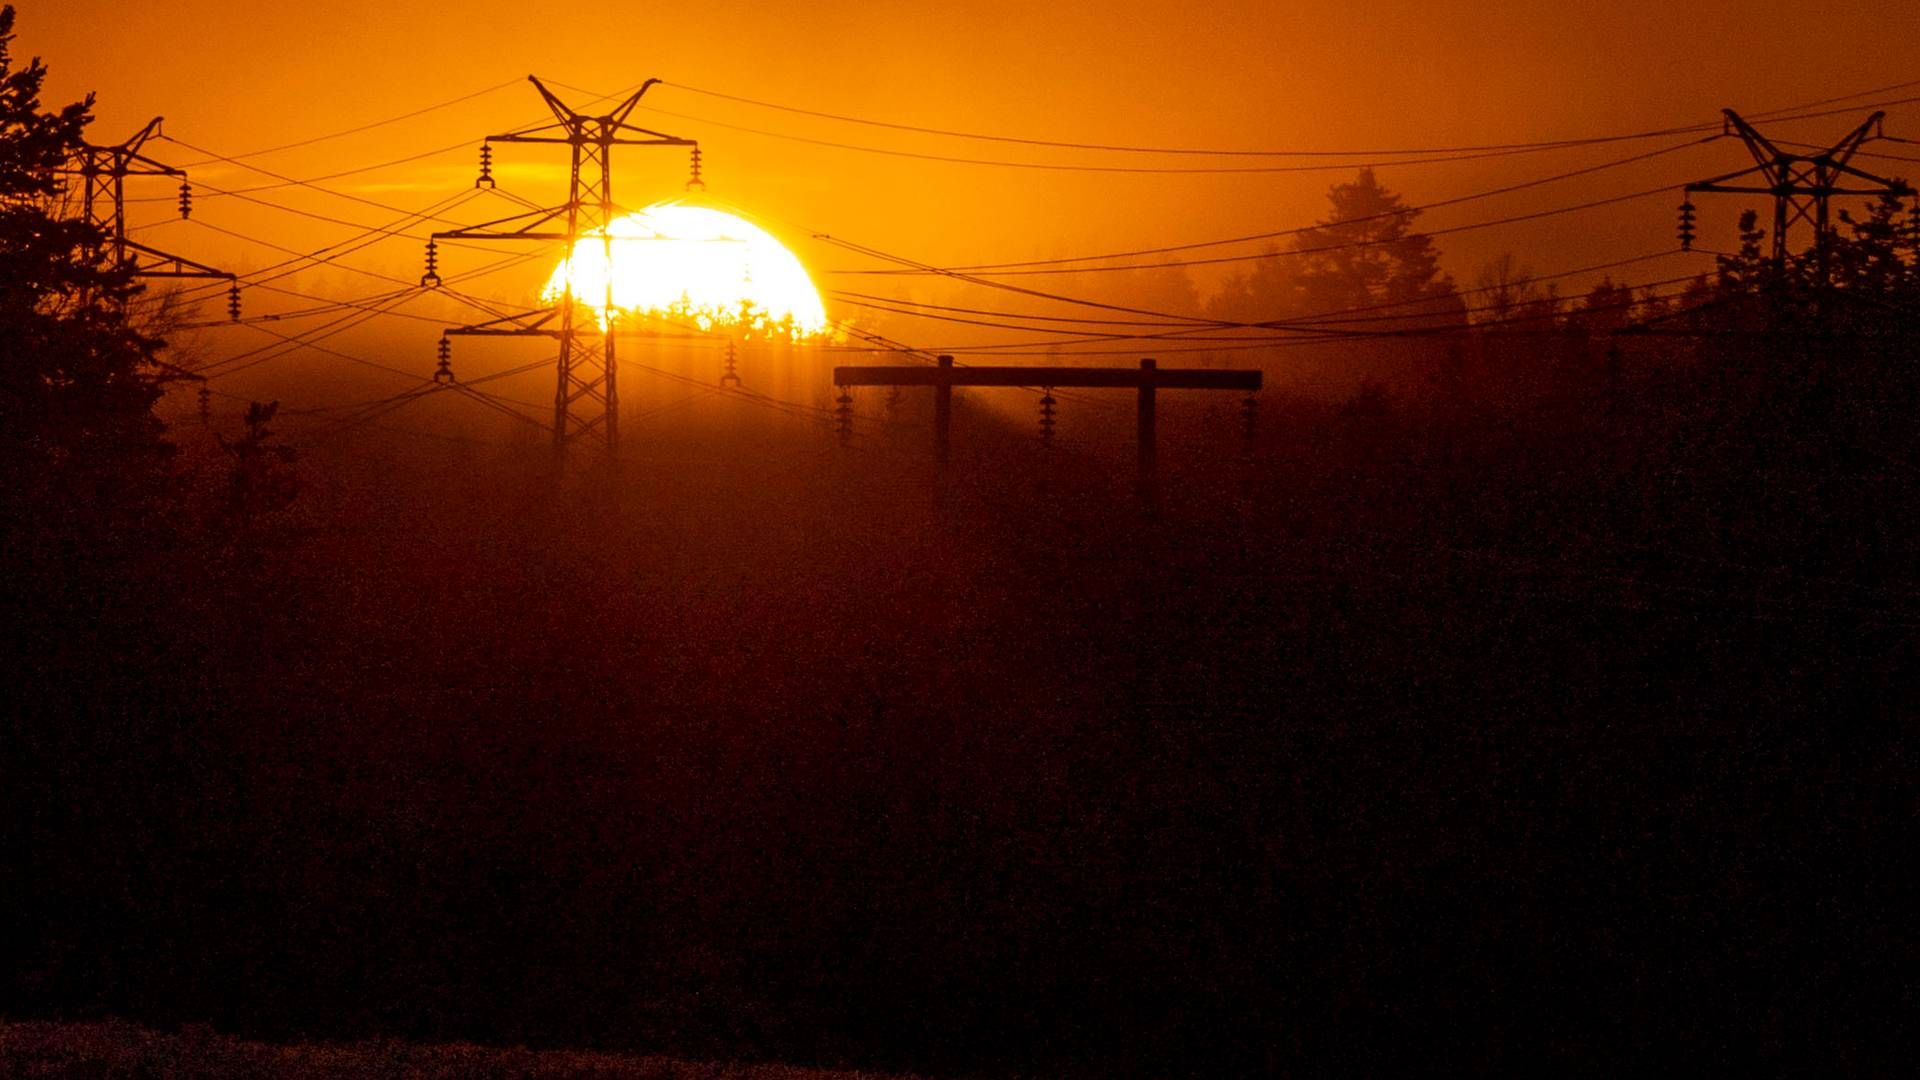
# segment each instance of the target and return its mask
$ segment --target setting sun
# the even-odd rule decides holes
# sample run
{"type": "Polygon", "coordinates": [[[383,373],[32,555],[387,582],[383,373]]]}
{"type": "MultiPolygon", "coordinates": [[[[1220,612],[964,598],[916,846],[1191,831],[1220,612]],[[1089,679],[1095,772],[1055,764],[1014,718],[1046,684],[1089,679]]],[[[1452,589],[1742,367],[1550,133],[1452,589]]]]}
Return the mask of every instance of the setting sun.
{"type": "MultiPolygon", "coordinates": [[[[735,328],[749,336],[802,338],[824,332],[829,326],[817,291],[801,261],[770,233],[732,213],[708,207],[669,202],[656,204],[612,222],[612,305],[623,313],[682,321],[705,331],[721,327],[735,328]]],[[[608,262],[600,236],[583,239],[555,270],[543,292],[544,300],[555,301],[570,283],[575,296],[592,305],[607,292],[608,262]]]]}

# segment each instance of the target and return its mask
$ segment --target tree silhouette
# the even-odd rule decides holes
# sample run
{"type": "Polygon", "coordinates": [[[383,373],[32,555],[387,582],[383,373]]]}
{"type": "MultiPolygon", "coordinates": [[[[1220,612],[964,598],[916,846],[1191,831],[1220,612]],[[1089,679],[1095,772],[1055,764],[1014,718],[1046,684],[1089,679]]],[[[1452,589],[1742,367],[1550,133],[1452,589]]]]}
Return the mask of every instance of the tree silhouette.
{"type": "Polygon", "coordinates": [[[57,170],[78,150],[91,116],[92,98],[44,112],[39,99],[47,68],[36,60],[16,69],[10,51],[16,14],[9,5],[0,9],[0,466],[11,494],[35,501],[36,493],[85,473],[100,481],[126,480],[160,462],[168,451],[152,407],[161,393],[157,353],[163,342],[140,332],[127,317],[127,306],[140,292],[129,267],[108,265],[100,259],[104,239],[99,229],[83,221],[61,219],[56,212],[61,193],[57,170]]]}
{"type": "Polygon", "coordinates": [[[1521,307],[1540,298],[1540,291],[1534,282],[1531,268],[1521,264],[1511,252],[1506,252],[1482,266],[1473,280],[1479,312],[1476,321],[1482,324],[1498,324],[1513,318],[1521,307]]]}
{"type": "Polygon", "coordinates": [[[1882,195],[1868,210],[1864,218],[1856,218],[1851,211],[1842,209],[1838,216],[1851,232],[1833,244],[1833,280],[1841,287],[1892,300],[1903,298],[1911,302],[1920,286],[1920,200],[1909,206],[1898,196],[1882,195]]]}
{"type": "Polygon", "coordinates": [[[1608,276],[1592,287],[1572,314],[1572,324],[1583,332],[1596,335],[1613,333],[1623,328],[1631,318],[1634,300],[1630,287],[1614,283],[1608,276]]]}
{"type": "Polygon", "coordinates": [[[278,413],[278,401],[269,403],[251,402],[245,417],[245,433],[231,440],[217,434],[216,438],[233,463],[229,477],[227,507],[229,513],[239,518],[254,517],[284,508],[292,503],[297,492],[297,481],[287,468],[295,461],[296,453],[292,448],[275,442],[269,424],[278,413]]]}
{"type": "Polygon", "coordinates": [[[1460,308],[1454,283],[1439,267],[1439,252],[1431,237],[1413,230],[1420,211],[1405,206],[1402,197],[1381,185],[1371,169],[1362,169],[1354,181],[1333,186],[1328,193],[1333,210],[1329,218],[1294,238],[1294,250],[1301,254],[1295,273],[1300,300],[1308,314],[1381,304],[1404,304],[1430,321],[1435,317],[1458,317],[1460,308]]]}
{"type": "Polygon", "coordinates": [[[1210,318],[1241,322],[1259,322],[1293,317],[1303,313],[1296,280],[1288,259],[1282,257],[1278,248],[1270,248],[1246,272],[1234,274],[1226,280],[1205,307],[1204,314],[1210,318]]]}
{"type": "Polygon", "coordinates": [[[1245,272],[1231,276],[1205,306],[1208,317],[1244,322],[1311,319],[1357,309],[1375,310],[1389,304],[1386,316],[1405,315],[1407,326],[1465,326],[1465,312],[1452,279],[1438,268],[1439,252],[1431,237],[1412,229],[1420,211],[1406,207],[1400,195],[1381,186],[1370,169],[1362,169],[1355,180],[1329,189],[1330,217],[1296,235],[1289,249],[1270,248],[1245,272]]]}
{"type": "Polygon", "coordinates": [[[1909,197],[1883,195],[1861,217],[1846,209],[1838,211],[1839,224],[1824,236],[1819,248],[1789,255],[1780,266],[1773,261],[1756,211],[1746,210],[1739,219],[1739,248],[1719,257],[1712,283],[1703,282],[1681,296],[1672,318],[1696,330],[1793,331],[1797,333],[1860,334],[1896,342],[1910,341],[1920,314],[1920,206],[1909,197]]]}

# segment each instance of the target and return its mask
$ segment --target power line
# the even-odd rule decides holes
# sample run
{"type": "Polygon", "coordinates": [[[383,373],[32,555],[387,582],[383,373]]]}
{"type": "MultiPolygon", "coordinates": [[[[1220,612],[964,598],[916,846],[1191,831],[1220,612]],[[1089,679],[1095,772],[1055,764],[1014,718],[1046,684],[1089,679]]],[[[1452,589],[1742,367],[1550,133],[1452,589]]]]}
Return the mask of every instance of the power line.
{"type": "MultiPolygon", "coordinates": [[[[256,282],[247,282],[250,288],[323,265],[337,265],[339,269],[384,281],[405,285],[415,284],[403,279],[338,262],[338,258],[363,250],[383,238],[375,238],[355,245],[333,255],[315,259],[294,258],[275,266],[283,269],[291,264],[308,263],[312,265],[296,265],[256,282]]],[[[198,226],[229,237],[285,253],[298,254],[294,249],[206,222],[193,222],[198,226]]]]}
{"type": "MultiPolygon", "coordinates": [[[[891,130],[996,143],[1077,150],[1128,153],[1233,157],[1365,157],[1464,154],[1556,149],[1653,138],[1709,130],[1719,126],[1717,121],[1621,134],[1538,141],[1412,148],[1378,148],[1347,150],[1259,150],[1123,145],[1050,140],[962,131],[870,119],[796,107],[665,81],[665,86],[707,97],[798,115],[891,130]]],[[[1920,80],[1912,80],[1870,90],[1815,102],[1782,111],[1797,111],[1845,100],[1920,86],[1920,80]]]]}
{"type": "MultiPolygon", "coordinates": [[[[287,343],[290,347],[276,350],[272,344],[215,361],[199,370],[206,378],[218,378],[233,374],[306,347],[411,378],[426,378],[417,374],[317,346],[315,342],[335,336],[380,316],[422,318],[391,309],[431,292],[409,282],[408,287],[359,302],[342,302],[342,306],[353,308],[353,313],[295,335],[283,335],[252,323],[244,324],[287,343]],[[249,361],[237,367],[230,366],[240,361],[249,361]]],[[[510,256],[490,268],[473,271],[455,278],[459,281],[493,272],[503,264],[523,259],[527,256],[510,256]]],[[[477,301],[456,295],[456,299],[477,306],[477,301]]],[[[443,320],[424,319],[435,323],[443,320]]]]}
{"type": "MultiPolygon", "coordinates": [[[[938,347],[941,353],[961,351],[981,353],[1028,349],[1040,344],[1050,348],[1126,341],[1232,343],[1235,347],[1327,342],[1465,330],[1466,326],[1419,326],[1377,330],[1355,327],[1363,323],[1402,322],[1427,316],[1462,316],[1506,311],[1515,305],[1465,305],[1451,310],[1368,316],[1317,322],[1310,318],[1262,323],[1240,323],[1206,327],[1178,327],[1157,333],[1114,333],[1089,335],[1082,331],[1002,323],[891,308],[866,302],[858,306],[934,320],[1023,332],[1081,336],[1067,340],[938,347]],[[1228,330],[1259,330],[1263,329],[1293,331],[1287,335],[1205,336],[1228,330]]],[[[1621,283],[1622,289],[1647,293],[1619,306],[1624,309],[1644,304],[1656,289],[1694,280],[1695,274],[1637,284],[1621,283]]],[[[1559,310],[1557,298],[1553,311],[1539,314],[1519,314],[1492,325],[1504,327],[1580,312],[1559,310]]]]}
{"type": "Polygon", "coordinates": [[[422,211],[409,212],[385,226],[364,227],[354,235],[306,253],[297,252],[273,243],[213,226],[209,228],[294,255],[295,257],[239,276],[242,281],[274,280],[285,275],[262,279],[261,275],[268,274],[302,262],[324,263],[367,246],[373,241],[361,242],[372,236],[376,239],[393,234],[394,230],[423,215],[447,210],[475,197],[473,192],[464,191],[431,204],[422,211]]]}
{"type": "MultiPolygon", "coordinates": [[[[418,283],[336,261],[333,256],[328,259],[315,261],[313,265],[331,264],[353,273],[402,286],[401,292],[420,290],[418,283]]],[[[471,271],[460,276],[461,280],[493,273],[525,260],[530,256],[517,256],[499,260],[478,271],[471,271]]],[[[502,314],[497,308],[454,290],[445,290],[447,296],[487,314],[494,315],[502,314]]],[[[312,267],[298,266],[278,273],[271,277],[248,283],[247,288],[272,288],[266,283],[294,275],[312,267]]],[[[243,240],[283,251],[290,249],[240,233],[207,224],[207,228],[243,240]]],[[[345,255],[369,246],[376,241],[370,241],[338,254],[345,255]]],[[[290,290],[272,289],[283,293],[290,290]]]]}
{"type": "Polygon", "coordinates": [[[359,134],[435,112],[516,86],[520,82],[518,78],[395,116],[334,132],[231,156],[209,155],[205,160],[190,162],[181,167],[190,168],[217,162],[236,163],[241,160],[259,157],[359,134]]]}
{"type": "MultiPolygon", "coordinates": [[[[336,261],[344,256],[366,248],[392,235],[390,230],[376,228],[364,231],[360,236],[312,253],[300,253],[275,243],[200,221],[203,227],[248,242],[291,254],[295,257],[247,276],[247,288],[265,288],[267,284],[320,265],[333,264],[351,272],[400,285],[407,289],[419,289],[419,283],[336,261]],[[279,270],[268,277],[260,277],[272,270],[279,270]]],[[[509,256],[456,276],[455,280],[463,282],[480,278],[537,257],[539,252],[509,256]]],[[[498,315],[502,311],[495,305],[483,302],[456,290],[445,289],[446,294],[456,300],[487,314],[498,315]]],[[[455,204],[475,196],[469,192],[455,197],[455,204]]],[[[312,297],[305,294],[291,293],[309,299],[330,299],[312,297]]],[[[290,292],[279,288],[271,291],[290,292]]]]}
{"type": "MultiPolygon", "coordinates": [[[[272,184],[237,190],[226,190],[214,189],[214,197],[245,195],[292,186],[310,186],[315,183],[380,170],[437,156],[470,146],[471,142],[460,142],[420,153],[379,163],[303,179],[290,179],[272,184]]],[[[595,97],[589,104],[612,99],[628,92],[624,90],[595,97]]],[[[236,155],[235,158],[257,156],[262,152],[249,155],[236,155]]],[[[518,85],[520,80],[516,80],[508,85],[518,85]]],[[[153,200],[129,200],[134,201],[157,201],[153,200]]]]}
{"type": "MultiPolygon", "coordinates": [[[[832,290],[832,296],[859,305],[860,300],[942,312],[992,316],[1055,323],[1087,325],[1112,325],[1169,328],[1187,324],[1164,321],[1104,319],[1029,314],[1009,311],[970,308],[924,303],[844,290],[832,290]]],[[[1525,284],[1553,281],[1686,254],[1677,248],[1589,265],[1542,275],[1528,275],[1525,284]]],[[[1431,297],[1380,303],[1316,313],[1283,320],[1264,320],[1253,325],[1265,326],[1277,322],[1308,324],[1332,320],[1337,316],[1432,304],[1436,301],[1431,297]]],[[[1454,296],[1463,296],[1495,291],[1507,286],[1482,286],[1455,290],[1454,296]]]]}
{"type": "MultiPolygon", "coordinates": [[[[1336,330],[1321,324],[1303,324],[1290,326],[1276,323],[1254,323],[1203,318],[1113,304],[1083,298],[1031,289],[1006,283],[959,274],[949,274],[958,280],[1067,304],[1182,321],[1192,324],[1192,330],[1247,329],[1290,329],[1302,332],[1318,331],[1320,336],[1314,340],[1357,337],[1380,336],[1363,331],[1336,330]]],[[[863,253],[912,265],[912,261],[868,248],[855,248],[863,253]]]]}
{"type": "MultiPolygon", "coordinates": [[[[868,257],[899,264],[919,272],[933,274],[993,289],[1081,306],[1207,325],[1221,325],[1222,321],[1089,300],[1031,288],[951,269],[936,267],[822,234],[817,238],[868,257]]],[[[1580,204],[1432,231],[1429,236],[1450,234],[1533,220],[1640,199],[1671,191],[1670,185],[1580,204]]],[[[1196,265],[1305,254],[1317,251],[1373,246],[1379,242],[1359,241],[1317,248],[1171,263],[1162,265],[1196,265]]]]}
{"type": "Polygon", "coordinates": [[[1083,325],[1158,327],[1184,326],[1188,324],[1168,321],[1146,320],[1108,319],[1030,314],[1000,310],[971,308],[918,302],[892,297],[842,290],[833,290],[829,293],[836,299],[857,306],[870,306],[874,304],[898,305],[906,308],[939,312],[1000,317],[1042,322],[1083,325]]]}
{"type": "MultiPolygon", "coordinates": [[[[329,196],[370,206],[390,212],[404,212],[403,208],[360,196],[320,186],[317,182],[293,178],[256,165],[242,163],[238,159],[222,156],[181,140],[162,134],[161,138],[196,152],[209,155],[213,160],[227,162],[260,174],[282,181],[288,185],[304,187],[329,196]]],[[[440,217],[422,216],[421,220],[427,220],[456,225],[465,224],[440,217]]],[[[213,189],[216,193],[221,189],[213,189]]]]}
{"type": "MultiPolygon", "coordinates": [[[[333,437],[362,426],[436,392],[451,389],[463,391],[466,395],[498,409],[498,402],[512,402],[534,408],[540,407],[474,390],[476,385],[527,372],[554,363],[550,359],[461,383],[449,384],[427,380],[427,385],[374,401],[331,407],[336,410],[344,409],[353,414],[331,427],[312,434],[309,438],[322,439],[333,437]]],[[[506,415],[539,428],[544,425],[508,408],[506,415]]],[[[431,435],[414,429],[403,429],[413,434],[431,435]]]]}
{"type": "MultiPolygon", "coordinates": [[[[1817,100],[1792,106],[1758,112],[1751,114],[1756,119],[1777,120],[1784,113],[1802,112],[1806,110],[1853,100],[1864,97],[1870,97],[1901,90],[1920,85],[1920,80],[1910,80],[1866,90],[1817,100]]],[[[1862,106],[1849,106],[1850,109],[1862,106]]]]}
{"type": "MultiPolygon", "coordinates": [[[[1084,256],[962,265],[944,269],[974,272],[1035,272],[1062,273],[1130,271],[1235,260],[1202,260],[1119,267],[1073,266],[1069,264],[1124,258],[1136,258],[1277,239],[1327,230],[1326,222],[1222,239],[1084,256]],[[1040,267],[1064,267],[1058,270],[1035,271],[1040,267]]],[[[1721,135],[1714,135],[1551,175],[1442,200],[1349,219],[1333,224],[1344,225],[1407,219],[1427,211],[1493,198],[1650,160],[1716,141],[1721,135]]],[[[860,269],[828,271],[845,274],[899,274],[905,271],[860,269]]],[[[1234,259],[1270,257],[1271,253],[1239,257],[1234,259]]],[[[1310,250],[1333,250],[1325,247],[1310,250]]]]}
{"type": "MultiPolygon", "coordinates": [[[[1533,143],[1490,144],[1480,148],[1464,147],[1441,149],[1406,149],[1374,151],[1252,152],[1267,156],[1285,153],[1294,156],[1303,156],[1308,153],[1354,157],[1375,154],[1379,156],[1438,154],[1425,160],[1435,162],[1470,160],[1545,149],[1568,148],[1711,130],[1716,124],[1699,124],[1627,134],[1533,143]]],[[[769,137],[786,139],[857,151],[959,163],[1039,169],[1064,169],[1072,171],[1169,172],[1272,172],[1340,170],[1357,167],[1363,163],[1353,162],[1337,166],[1290,167],[1265,167],[1249,169],[1165,169],[1056,165],[957,158],[818,140],[725,123],[648,107],[652,111],[693,121],[769,137]]],[[[387,161],[308,178],[285,178],[274,183],[238,189],[208,188],[210,197],[241,197],[292,186],[313,186],[321,182],[381,170],[438,156],[466,147],[470,143],[462,142],[387,161]]],[[[1871,90],[1756,115],[1760,118],[1781,122],[1820,118],[1847,110],[1807,113],[1806,109],[1825,104],[1920,85],[1920,79],[1871,90]],[[1781,115],[1796,112],[1801,115],[1781,115]]],[[[265,150],[241,155],[217,156],[212,159],[238,163],[241,158],[260,156],[274,150],[265,150]]],[[[1919,96],[1874,103],[1878,107],[1888,107],[1920,101],[1919,96]]],[[[283,149],[353,133],[349,131],[321,137],[277,149],[283,149]]],[[[433,111],[432,107],[358,129],[394,122],[422,112],[433,111]]],[[[611,100],[630,89],[595,96],[594,101],[611,100]]],[[[1375,166],[1425,163],[1421,161],[1375,162],[1375,166]]],[[[556,85],[586,93],[592,92],[556,82],[556,85]]],[[[261,202],[267,206],[298,213],[276,204],[261,202]]],[[[133,199],[129,202],[166,201],[158,199],[133,199]]],[[[189,146],[202,154],[211,152],[189,146]]],[[[489,93],[501,88],[497,87],[479,93],[489,93]]],[[[668,83],[682,89],[694,89],[668,83]]],[[[949,134],[973,136],[958,132],[949,134]]]]}
{"type": "MultiPolygon", "coordinates": [[[[264,283],[255,283],[248,286],[287,296],[317,302],[317,306],[302,309],[251,316],[238,320],[222,320],[183,324],[182,329],[197,329],[263,322],[281,322],[313,317],[351,308],[364,309],[385,299],[411,291],[417,291],[418,286],[347,299],[327,297],[264,283]]],[[[538,253],[527,253],[500,260],[486,267],[464,273],[453,279],[462,281],[488,275],[537,257],[538,253]]],[[[444,319],[395,311],[385,313],[395,317],[438,324],[444,319]]],[[[472,298],[446,290],[449,294],[471,305],[476,303],[472,298]]]]}
{"type": "MultiPolygon", "coordinates": [[[[993,278],[1047,274],[1119,272],[1258,261],[1375,246],[1395,242],[1391,240],[1367,240],[1312,247],[1268,251],[1250,254],[1183,260],[1171,260],[1146,266],[1092,266],[1067,269],[1047,268],[991,270],[992,278],[974,276],[967,268],[937,267],[886,255],[860,245],[854,245],[822,233],[815,238],[873,257],[902,264],[906,269],[843,270],[833,272],[849,274],[908,276],[947,276],[992,288],[1017,288],[993,278]]],[[[1426,231],[1422,235],[1432,237],[1455,234],[1549,218],[1671,193],[1674,185],[1663,185],[1655,188],[1550,209],[1426,231]]],[[[1298,231],[1316,231],[1327,226],[1312,226],[1298,231]]],[[[1047,296],[1051,294],[1036,292],[1032,295],[1047,296]]]]}
{"type": "MultiPolygon", "coordinates": [[[[740,125],[650,106],[647,111],[686,121],[782,140],[870,154],[947,163],[1028,170],[1131,174],[1262,174],[1340,171],[1360,167],[1386,168],[1397,165],[1426,164],[1518,155],[1559,148],[1557,144],[1399,160],[1350,160],[1341,164],[1315,165],[1216,167],[1183,167],[1087,165],[970,158],[877,147],[813,138],[740,125]]],[[[1664,134],[1686,134],[1709,130],[1712,125],[1699,125],[1671,130],[1664,134]]],[[[1833,113],[1808,113],[1803,115],[1776,118],[1776,122],[1812,119],[1833,113]]],[[[1905,104],[1920,100],[1918,96],[1881,104],[1905,104]]]]}
{"type": "Polygon", "coordinates": [[[365,411],[359,415],[345,419],[334,426],[306,436],[312,440],[335,438],[381,417],[389,414],[417,401],[450,388],[448,384],[430,384],[424,387],[399,395],[381,407],[365,411]]]}
{"type": "MultiPolygon", "coordinates": [[[[208,189],[207,198],[230,197],[243,197],[261,192],[300,186],[310,186],[322,182],[381,170],[432,158],[465,148],[470,144],[458,143],[431,150],[374,164],[306,178],[295,178],[238,189],[225,189],[204,185],[197,185],[208,189]]],[[[168,201],[160,198],[146,198],[130,201],[145,202],[168,201]]]]}
{"type": "MultiPolygon", "coordinates": [[[[411,379],[421,378],[418,374],[377,362],[355,357],[322,347],[317,342],[336,336],[360,325],[383,313],[382,306],[377,305],[346,314],[328,323],[298,335],[287,335],[257,324],[248,324],[250,329],[273,338],[287,347],[279,348],[270,344],[213,362],[200,369],[198,373],[209,379],[228,377],[304,348],[335,355],[361,365],[411,379]]],[[[411,299],[406,293],[396,295],[383,306],[390,307],[411,299]]]]}
{"type": "MultiPolygon", "coordinates": [[[[361,223],[265,200],[237,191],[223,191],[219,189],[211,189],[217,193],[232,195],[246,202],[301,217],[359,230],[361,234],[377,232],[388,238],[418,240],[425,239],[418,235],[402,232],[390,227],[370,226],[361,223]]],[[[471,198],[485,190],[477,189],[473,191],[464,191],[454,198],[471,198]]],[[[466,247],[482,250],[472,245],[453,244],[449,246],[466,247]]],[[[409,214],[409,220],[421,218],[422,214],[409,214]]],[[[400,209],[395,207],[386,207],[393,210],[400,209]]]]}
{"type": "Polygon", "coordinates": [[[1001,159],[973,158],[854,144],[756,128],[650,106],[648,112],[685,121],[786,141],[869,154],[944,163],[1038,171],[1122,174],[1185,175],[1279,174],[1337,172],[1364,166],[1379,168],[1479,160],[1537,152],[1541,147],[1442,154],[1393,160],[1351,161],[1331,164],[1236,166],[1142,166],[1028,162],[1001,159]]]}

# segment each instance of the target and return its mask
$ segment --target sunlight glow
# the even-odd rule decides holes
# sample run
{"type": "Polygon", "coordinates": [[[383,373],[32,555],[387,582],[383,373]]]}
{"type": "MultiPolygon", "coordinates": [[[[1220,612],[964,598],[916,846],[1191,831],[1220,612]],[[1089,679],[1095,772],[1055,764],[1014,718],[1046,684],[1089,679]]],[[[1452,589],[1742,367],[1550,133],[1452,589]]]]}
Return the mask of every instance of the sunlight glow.
{"type": "MultiPolygon", "coordinates": [[[[796,340],[825,333],[830,328],[818,293],[802,263],[770,233],[724,210],[667,201],[612,221],[612,307],[624,318],[667,320],[707,331],[722,329],[753,337],[796,340]]],[[[579,241],[570,257],[559,264],[542,293],[544,301],[557,301],[570,283],[577,300],[595,309],[604,324],[609,266],[604,241],[598,233],[579,241]]]]}

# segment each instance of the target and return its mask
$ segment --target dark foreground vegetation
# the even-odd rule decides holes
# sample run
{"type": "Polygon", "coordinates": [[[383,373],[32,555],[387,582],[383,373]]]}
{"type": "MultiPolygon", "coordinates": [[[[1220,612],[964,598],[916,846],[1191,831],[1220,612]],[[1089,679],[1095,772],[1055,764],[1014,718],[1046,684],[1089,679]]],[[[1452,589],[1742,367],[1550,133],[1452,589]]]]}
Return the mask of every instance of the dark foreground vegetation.
{"type": "Polygon", "coordinates": [[[420,1080],[848,1080],[886,1080],[880,1073],[813,1070],[779,1065],[714,1065],[657,1057],[573,1051],[533,1051],[522,1048],[504,1049],[466,1044],[413,1044],[387,1038],[349,1043],[266,1044],[223,1036],[201,1025],[187,1025],[177,1032],[162,1032],[122,1022],[65,1023],[0,1021],[0,1075],[59,1080],[106,1077],[191,1078],[198,1080],[269,1077],[279,1080],[351,1080],[372,1076],[403,1076],[420,1080]]]}
{"type": "Polygon", "coordinates": [[[1832,285],[1743,255],[1678,308],[1603,327],[1545,315],[1423,342],[1402,378],[1338,401],[1274,392],[1243,461],[1231,405],[1168,404],[1166,506],[1150,521],[1135,511],[1123,459],[1065,440],[1050,453],[964,402],[952,499],[934,508],[913,406],[843,451],[812,422],[775,416],[750,429],[725,410],[645,429],[618,484],[547,495],[537,454],[438,458],[393,434],[289,463],[263,414],[194,463],[167,453],[150,415],[153,345],[112,322],[113,275],[50,291],[30,260],[54,242],[22,226],[36,196],[15,186],[6,205],[4,489],[0,882],[11,943],[0,971],[0,1014],[199,1025],[268,1040],[403,1037],[964,1073],[1245,1074],[1312,1063],[1349,1070],[1417,1057],[1452,1068],[1673,1061],[1871,1067],[1911,1007],[1914,709],[1920,621],[1920,391],[1914,235],[1898,204],[1838,237],[1832,285]]]}

